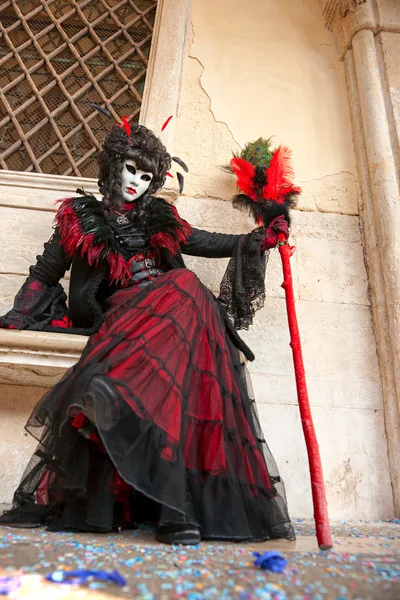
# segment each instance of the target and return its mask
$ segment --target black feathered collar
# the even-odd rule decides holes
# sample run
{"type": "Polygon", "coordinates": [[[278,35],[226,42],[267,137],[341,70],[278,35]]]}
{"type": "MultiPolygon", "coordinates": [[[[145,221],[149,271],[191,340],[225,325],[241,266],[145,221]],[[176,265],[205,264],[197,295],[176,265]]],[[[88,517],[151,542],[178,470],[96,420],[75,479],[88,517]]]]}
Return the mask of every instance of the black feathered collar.
{"type": "MultiPolygon", "coordinates": [[[[130,268],[131,259],[127,259],[123,254],[120,244],[113,228],[104,212],[103,205],[92,195],[86,195],[62,200],[54,221],[60,230],[61,241],[68,256],[78,253],[87,259],[90,265],[96,265],[101,260],[107,260],[110,267],[110,281],[115,282],[125,282],[129,280],[131,275],[130,268]]],[[[150,246],[160,255],[162,251],[168,251],[172,257],[178,253],[181,244],[186,242],[192,230],[190,225],[180,217],[175,207],[161,198],[145,197],[138,200],[135,208],[127,214],[133,225],[143,231],[149,239],[150,246]]]]}

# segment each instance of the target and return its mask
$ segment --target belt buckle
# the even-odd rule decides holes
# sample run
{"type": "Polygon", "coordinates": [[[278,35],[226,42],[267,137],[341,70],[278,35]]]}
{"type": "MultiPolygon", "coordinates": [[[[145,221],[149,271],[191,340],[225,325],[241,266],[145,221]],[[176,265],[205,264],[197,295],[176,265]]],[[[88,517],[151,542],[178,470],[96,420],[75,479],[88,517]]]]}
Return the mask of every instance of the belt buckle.
{"type": "Polygon", "coordinates": [[[145,266],[147,269],[151,269],[154,265],[154,263],[153,259],[145,258],[144,262],[145,266]]]}

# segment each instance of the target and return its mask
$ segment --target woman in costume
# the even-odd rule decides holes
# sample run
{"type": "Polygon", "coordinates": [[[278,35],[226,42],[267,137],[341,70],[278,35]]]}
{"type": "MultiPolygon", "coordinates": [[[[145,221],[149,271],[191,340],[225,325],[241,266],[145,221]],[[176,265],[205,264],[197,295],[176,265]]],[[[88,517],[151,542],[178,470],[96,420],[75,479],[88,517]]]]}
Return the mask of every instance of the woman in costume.
{"type": "Polygon", "coordinates": [[[0,319],[0,327],[91,335],[79,361],[35,407],[25,429],[40,441],[14,495],[13,508],[0,518],[0,523],[31,528],[45,523],[50,531],[88,531],[105,532],[146,522],[156,523],[156,539],[166,543],[196,544],[202,539],[249,541],[294,537],[287,510],[283,486],[260,429],[246,371],[240,359],[240,350],[250,361],[255,357],[238,335],[228,314],[242,327],[247,327],[264,296],[265,251],[277,245],[279,232],[288,235],[287,215],[271,212],[271,224],[242,236],[198,231],[181,218],[173,205],[151,195],[163,185],[172,159],[158,138],[144,126],[123,126],[115,125],[106,137],[100,157],[99,186],[103,200],[85,194],[62,201],[56,215],[55,230],[16,297],[12,310],[0,319]],[[218,300],[183,263],[182,254],[209,257],[231,257],[218,300]],[[60,280],[71,267],[68,308],[60,280]]]}

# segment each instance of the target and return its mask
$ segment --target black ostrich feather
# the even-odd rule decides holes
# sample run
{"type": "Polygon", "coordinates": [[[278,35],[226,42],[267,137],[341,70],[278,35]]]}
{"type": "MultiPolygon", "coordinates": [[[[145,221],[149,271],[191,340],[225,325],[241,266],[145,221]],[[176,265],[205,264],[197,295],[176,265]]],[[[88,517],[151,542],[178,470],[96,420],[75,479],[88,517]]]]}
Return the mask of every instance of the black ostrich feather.
{"type": "Polygon", "coordinates": [[[72,207],[78,217],[83,233],[87,235],[94,234],[93,245],[105,244],[100,254],[100,258],[105,258],[110,251],[116,254],[120,251],[120,246],[111,227],[105,217],[102,204],[93,196],[89,195],[84,197],[74,198],[72,202],[72,207]]]}
{"type": "Polygon", "coordinates": [[[89,106],[90,106],[96,110],[110,119],[112,119],[112,116],[109,110],[99,105],[92,103],[89,102],[89,106]]]}
{"type": "Polygon", "coordinates": [[[186,164],[183,160],[178,157],[174,156],[176,157],[172,157],[172,160],[178,164],[179,164],[180,167],[187,173],[189,170],[186,164]]]}
{"type": "Polygon", "coordinates": [[[277,217],[283,215],[290,226],[290,210],[295,204],[296,200],[295,198],[287,197],[285,203],[280,204],[262,199],[258,201],[253,201],[251,198],[244,194],[237,194],[232,201],[233,207],[247,213],[257,222],[263,221],[262,222],[266,228],[272,220],[277,217]]]}
{"type": "Polygon", "coordinates": [[[181,173],[177,172],[177,176],[179,187],[179,193],[182,193],[184,188],[184,177],[181,173]]]}

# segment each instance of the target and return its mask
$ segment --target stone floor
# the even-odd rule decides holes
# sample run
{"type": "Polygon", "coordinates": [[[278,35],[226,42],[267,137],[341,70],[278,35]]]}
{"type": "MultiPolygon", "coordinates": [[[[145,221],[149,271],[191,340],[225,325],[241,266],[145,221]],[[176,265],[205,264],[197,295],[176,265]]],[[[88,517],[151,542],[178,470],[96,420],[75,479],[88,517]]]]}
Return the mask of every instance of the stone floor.
{"type": "Polygon", "coordinates": [[[55,600],[61,598],[102,600],[116,598],[159,600],[187,598],[191,600],[211,599],[320,600],[400,600],[400,519],[387,522],[331,522],[335,548],[328,552],[320,552],[317,547],[312,521],[297,519],[295,523],[298,538],[296,542],[283,541],[249,545],[237,545],[217,543],[203,543],[197,547],[184,548],[163,546],[154,542],[154,533],[150,528],[110,535],[68,534],[55,534],[40,530],[1,528],[0,533],[0,575],[20,578],[21,588],[8,597],[35,600],[55,600]],[[46,582],[42,576],[59,569],[100,569],[110,571],[116,569],[129,582],[126,587],[94,581],[84,586],[60,585],[46,582]],[[284,574],[276,574],[260,570],[254,566],[253,551],[263,552],[267,550],[279,550],[289,562],[284,574]]]}

